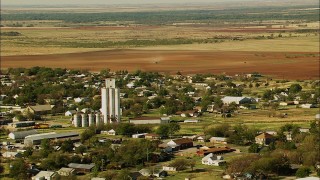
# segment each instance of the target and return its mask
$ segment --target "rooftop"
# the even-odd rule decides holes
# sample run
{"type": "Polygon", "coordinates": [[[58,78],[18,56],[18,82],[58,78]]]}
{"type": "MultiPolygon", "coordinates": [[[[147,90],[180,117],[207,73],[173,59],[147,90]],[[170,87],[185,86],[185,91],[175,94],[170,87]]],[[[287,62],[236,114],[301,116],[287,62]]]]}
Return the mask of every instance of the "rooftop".
{"type": "Polygon", "coordinates": [[[59,133],[58,135],[56,132],[52,132],[50,133],[45,133],[32,135],[25,137],[25,139],[32,140],[50,139],[59,138],[74,136],[79,136],[79,133],[73,132],[59,133]]]}
{"type": "Polygon", "coordinates": [[[96,165],[94,163],[90,164],[82,164],[74,163],[70,163],[69,162],[68,167],[76,169],[85,169],[90,170],[96,165]]]}
{"type": "Polygon", "coordinates": [[[193,141],[191,139],[187,138],[182,138],[180,139],[175,139],[171,141],[173,141],[177,144],[179,145],[187,143],[192,143],[193,141]]]}
{"type": "Polygon", "coordinates": [[[149,116],[151,117],[144,116],[143,117],[139,117],[130,119],[131,120],[161,120],[161,118],[159,117],[153,117],[149,116]]]}
{"type": "Polygon", "coordinates": [[[52,109],[51,105],[38,105],[34,106],[29,106],[31,109],[37,112],[46,111],[51,111],[52,109]]]}
{"type": "Polygon", "coordinates": [[[264,139],[269,138],[273,138],[273,136],[267,133],[263,133],[255,137],[257,138],[264,139]]]}

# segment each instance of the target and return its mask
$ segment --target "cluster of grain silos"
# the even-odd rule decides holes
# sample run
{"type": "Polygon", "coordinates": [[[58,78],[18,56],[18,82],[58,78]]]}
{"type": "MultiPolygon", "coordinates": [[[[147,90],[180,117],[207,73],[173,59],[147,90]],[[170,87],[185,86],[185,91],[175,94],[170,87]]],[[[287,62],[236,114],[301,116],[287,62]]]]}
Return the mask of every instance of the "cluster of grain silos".
{"type": "Polygon", "coordinates": [[[74,126],[77,127],[88,127],[94,125],[99,126],[99,125],[104,123],[102,123],[103,119],[101,117],[101,113],[76,113],[73,117],[73,121],[72,121],[74,126]]]}

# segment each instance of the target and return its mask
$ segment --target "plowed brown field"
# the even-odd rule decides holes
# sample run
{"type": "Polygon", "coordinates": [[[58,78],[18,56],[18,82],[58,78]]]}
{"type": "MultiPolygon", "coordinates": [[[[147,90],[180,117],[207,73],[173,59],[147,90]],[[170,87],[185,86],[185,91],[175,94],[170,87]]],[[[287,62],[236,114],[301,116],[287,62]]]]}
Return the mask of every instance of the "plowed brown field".
{"type": "Polygon", "coordinates": [[[124,70],[133,71],[138,70],[164,72],[173,74],[179,71],[184,74],[207,73],[224,73],[232,75],[237,74],[255,72],[259,72],[263,74],[274,76],[278,78],[295,79],[319,79],[319,52],[308,53],[304,52],[256,52],[212,51],[192,51],[148,50],[106,50],[102,51],[64,54],[48,55],[11,56],[1,56],[1,68],[18,67],[28,67],[39,66],[56,67],[76,69],[86,69],[92,71],[98,71],[102,69],[108,68],[114,71],[119,70],[124,70]]]}

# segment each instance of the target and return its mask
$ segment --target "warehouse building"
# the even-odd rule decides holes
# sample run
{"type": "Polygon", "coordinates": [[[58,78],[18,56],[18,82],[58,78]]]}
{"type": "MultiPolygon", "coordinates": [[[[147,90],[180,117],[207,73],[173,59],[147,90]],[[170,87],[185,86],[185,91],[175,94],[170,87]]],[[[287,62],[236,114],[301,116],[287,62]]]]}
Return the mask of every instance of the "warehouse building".
{"type": "Polygon", "coordinates": [[[34,126],[35,125],[35,121],[21,121],[23,122],[19,122],[9,123],[8,126],[14,128],[18,128],[27,127],[34,126]]]}
{"type": "Polygon", "coordinates": [[[17,140],[19,139],[23,139],[28,136],[31,135],[38,134],[37,130],[30,130],[26,131],[18,131],[12,132],[7,136],[11,139],[17,140]]]}
{"type": "Polygon", "coordinates": [[[80,138],[79,133],[72,132],[60,133],[58,134],[54,132],[50,132],[52,133],[45,133],[32,135],[25,137],[24,142],[25,145],[39,145],[43,139],[49,139],[55,141],[62,141],[70,139],[74,141],[76,141],[80,140],[80,138]]]}
{"type": "Polygon", "coordinates": [[[164,117],[163,118],[159,117],[137,117],[139,118],[135,118],[129,119],[129,122],[135,124],[161,124],[168,123],[170,122],[170,118],[164,117]]]}

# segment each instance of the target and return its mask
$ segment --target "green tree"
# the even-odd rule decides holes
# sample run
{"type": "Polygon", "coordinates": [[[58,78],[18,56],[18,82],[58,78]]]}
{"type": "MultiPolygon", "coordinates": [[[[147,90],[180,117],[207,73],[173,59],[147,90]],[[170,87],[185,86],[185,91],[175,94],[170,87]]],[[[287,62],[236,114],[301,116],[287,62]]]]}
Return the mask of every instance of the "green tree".
{"type": "Polygon", "coordinates": [[[123,170],[121,170],[117,175],[117,179],[122,180],[131,180],[131,178],[129,176],[130,173],[129,170],[125,169],[123,170]]]}
{"type": "Polygon", "coordinates": [[[289,92],[292,93],[297,93],[301,91],[302,89],[301,85],[299,84],[292,84],[289,88],[289,92]]]}
{"type": "Polygon", "coordinates": [[[27,170],[27,165],[23,159],[18,159],[14,161],[13,161],[10,166],[11,166],[10,169],[9,173],[10,177],[14,178],[15,179],[28,179],[27,170]]]}
{"type": "Polygon", "coordinates": [[[297,176],[295,177],[301,178],[309,176],[311,172],[310,168],[306,167],[302,167],[297,170],[295,175],[297,176]]]}
{"type": "Polygon", "coordinates": [[[81,145],[75,149],[75,152],[79,154],[82,154],[86,152],[87,150],[86,146],[82,145],[81,145]]]}
{"type": "Polygon", "coordinates": [[[23,154],[24,157],[28,157],[32,155],[33,153],[33,148],[31,147],[27,147],[25,150],[25,152],[23,154]]]}
{"type": "Polygon", "coordinates": [[[64,152],[72,152],[74,147],[73,142],[71,139],[70,139],[63,141],[63,142],[61,146],[61,150],[64,152]]]}
{"type": "Polygon", "coordinates": [[[48,155],[53,151],[52,145],[51,147],[50,140],[48,139],[43,139],[41,142],[40,146],[41,148],[40,153],[41,157],[45,158],[49,156],[48,155]]]}
{"type": "Polygon", "coordinates": [[[163,137],[168,137],[169,133],[169,129],[167,124],[161,124],[156,130],[156,134],[157,134],[163,137]]]}
{"type": "Polygon", "coordinates": [[[168,125],[169,135],[171,136],[180,130],[181,127],[180,126],[178,123],[172,122],[174,123],[169,123],[168,125]]]}
{"type": "Polygon", "coordinates": [[[258,153],[260,148],[259,149],[259,145],[255,143],[251,145],[248,150],[250,153],[258,153]]]}

